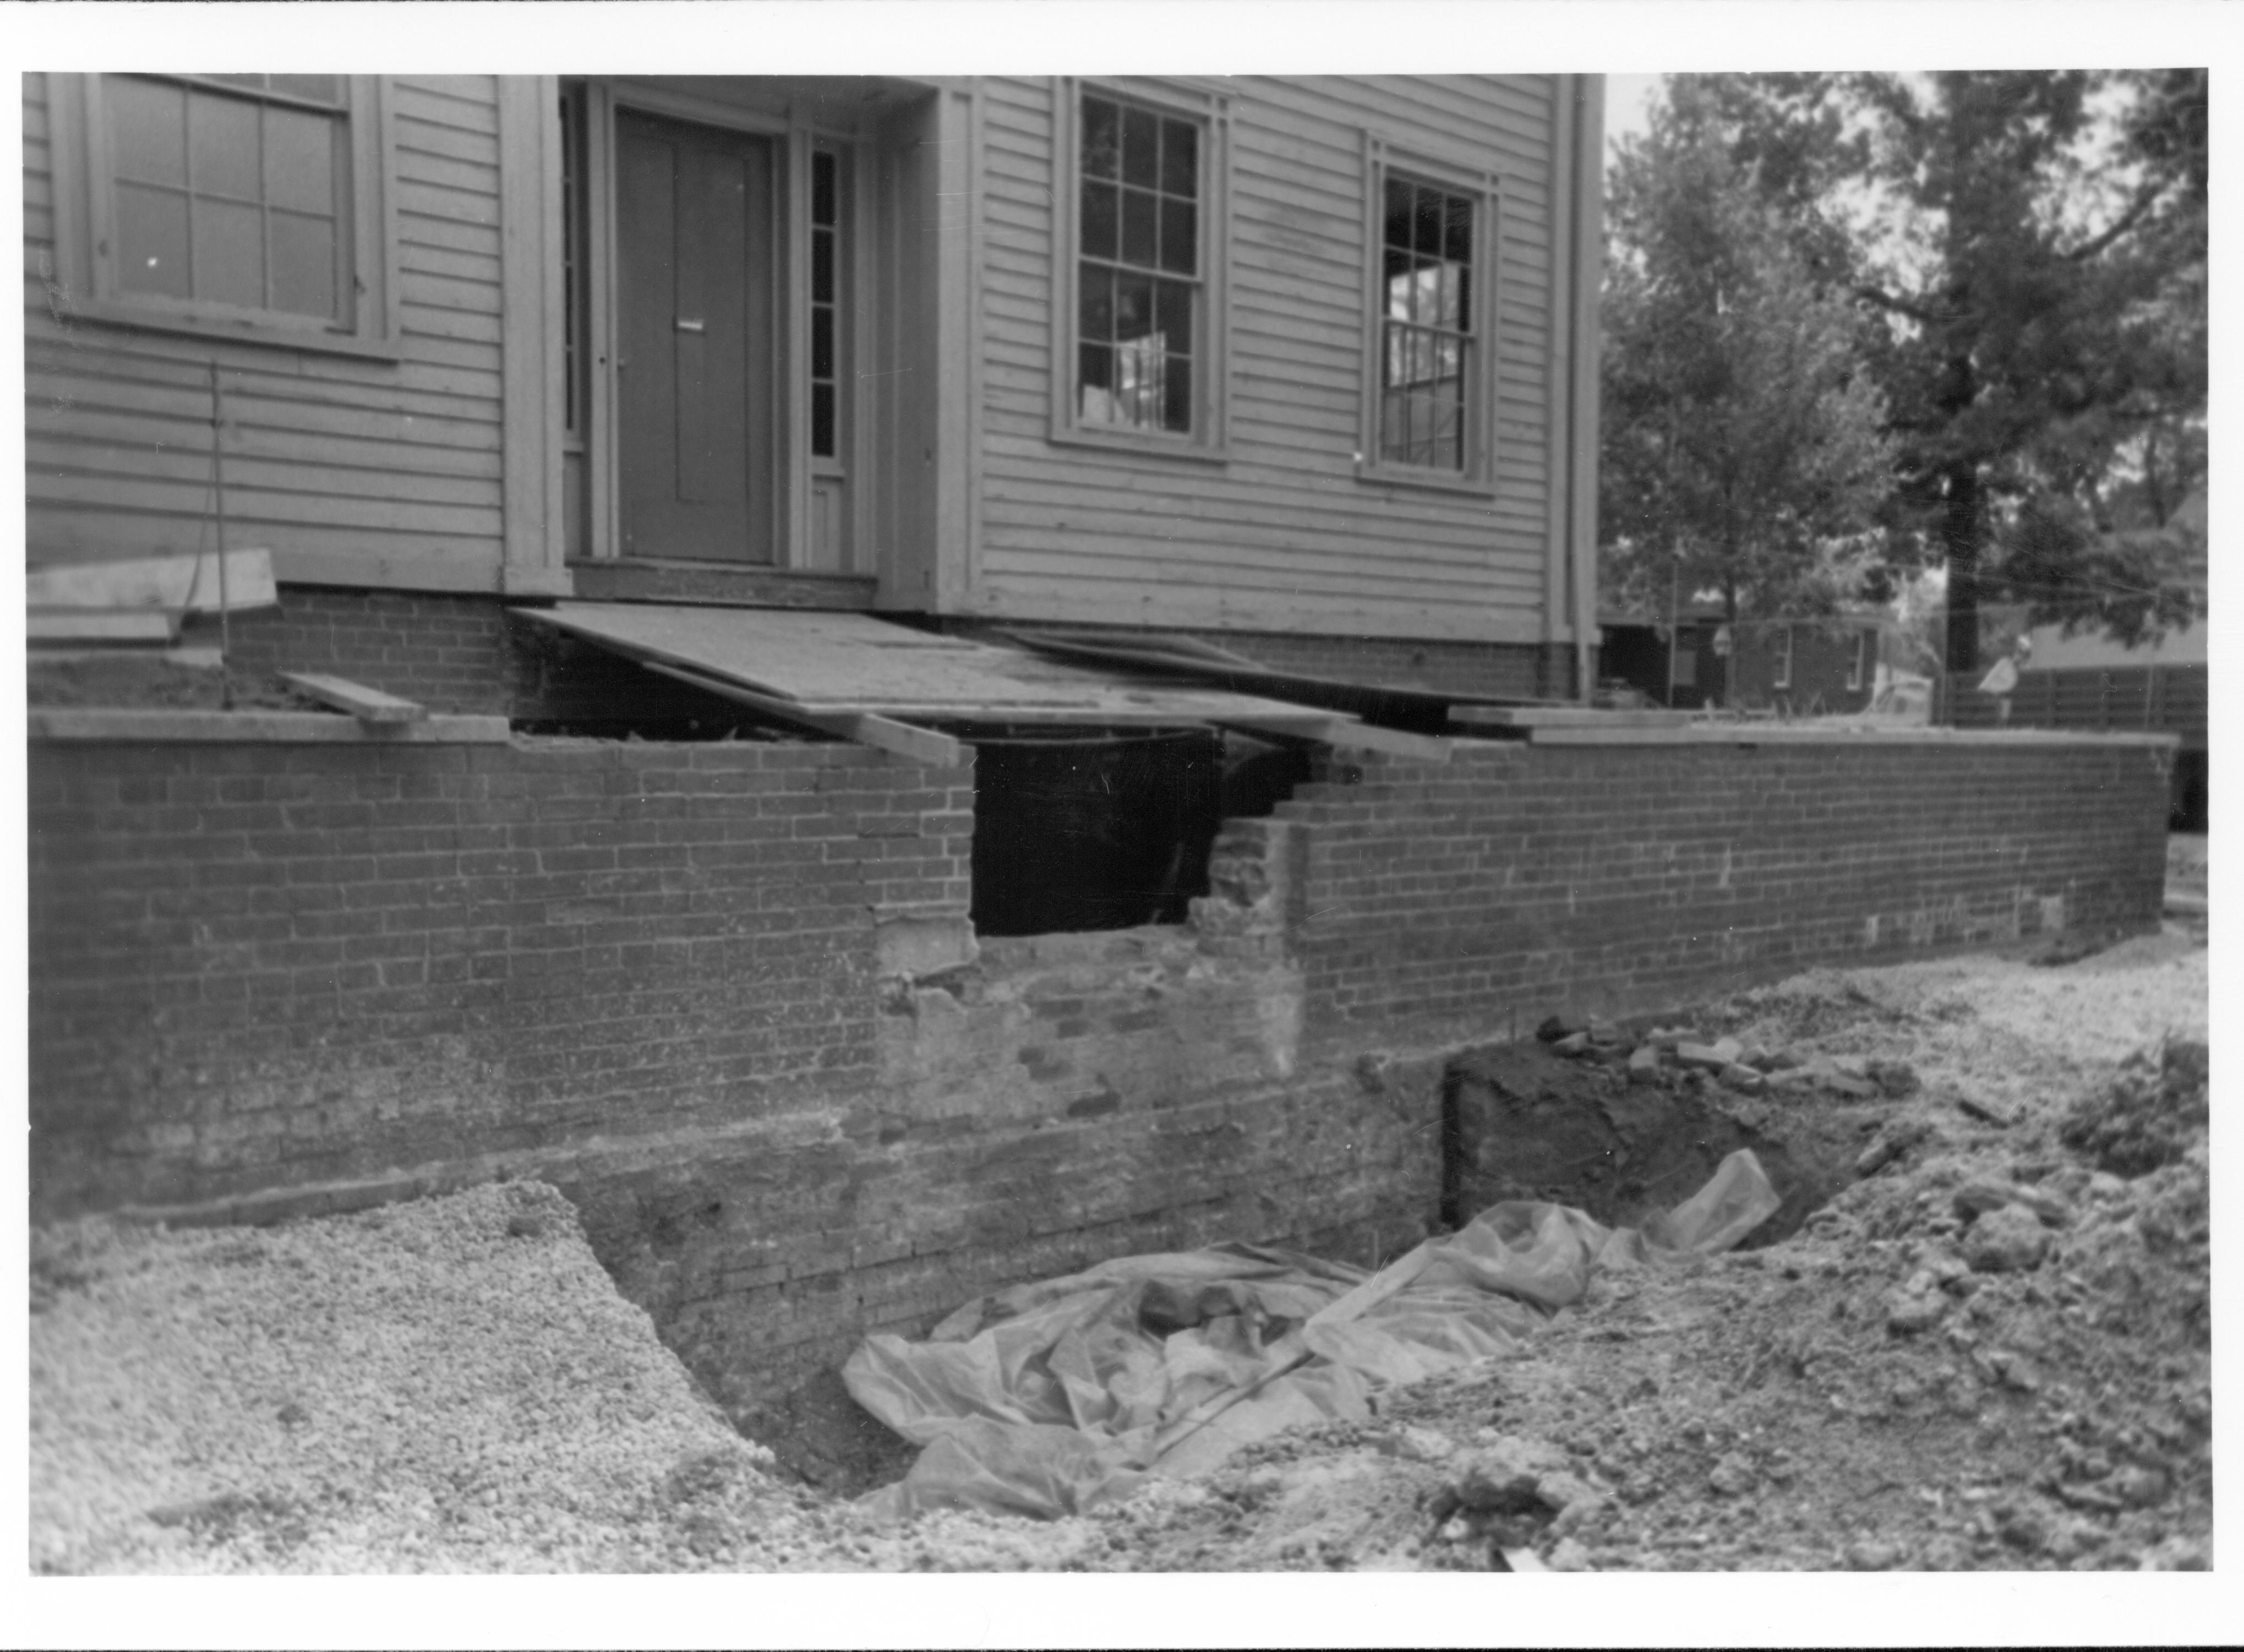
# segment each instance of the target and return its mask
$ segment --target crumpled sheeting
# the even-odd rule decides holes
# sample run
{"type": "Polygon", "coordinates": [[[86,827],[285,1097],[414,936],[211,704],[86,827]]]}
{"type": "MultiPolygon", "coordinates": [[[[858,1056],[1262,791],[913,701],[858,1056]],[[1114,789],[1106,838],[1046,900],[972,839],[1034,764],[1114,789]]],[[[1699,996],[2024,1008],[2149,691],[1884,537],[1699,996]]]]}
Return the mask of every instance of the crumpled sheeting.
{"type": "Polygon", "coordinates": [[[1127,1497],[1149,1473],[1178,1477],[1205,1473],[1241,1446],[1302,1423],[1367,1418],[1375,1391],[1513,1350],[1551,1313],[1580,1300],[1597,1271],[1730,1249],[1773,1214],[1781,1202],[1752,1152],[1739,1150],[1691,1200],[1635,1229],[1607,1229],[1578,1209],[1536,1201],[1497,1203],[1452,1236],[1428,1242],[1376,1275],[1294,1252],[1242,1244],[1121,1258],[1064,1278],[1017,1286],[969,1303],[916,1344],[889,1334],[869,1337],[842,1368],[845,1385],[865,1409],[924,1450],[904,1480],[869,1495],[867,1507],[896,1516],[954,1506],[1056,1519],[1127,1497]]]}

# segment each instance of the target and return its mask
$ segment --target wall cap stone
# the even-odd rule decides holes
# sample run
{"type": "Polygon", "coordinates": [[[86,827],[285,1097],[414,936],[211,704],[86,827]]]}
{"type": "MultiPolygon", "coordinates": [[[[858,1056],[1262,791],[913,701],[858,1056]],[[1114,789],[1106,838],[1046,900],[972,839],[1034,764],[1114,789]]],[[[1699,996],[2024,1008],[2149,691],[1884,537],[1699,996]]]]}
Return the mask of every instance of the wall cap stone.
{"type": "Polygon", "coordinates": [[[484,714],[436,714],[407,724],[368,725],[354,717],[322,712],[32,708],[28,713],[28,731],[30,740],[78,742],[124,742],[439,744],[504,744],[510,737],[508,718],[484,714]]]}
{"type": "Polygon", "coordinates": [[[1795,745],[1850,745],[1859,747],[1931,746],[1997,748],[2006,747],[2130,747],[2177,748],[2180,736],[2167,733],[2076,731],[2041,729],[1957,729],[1944,728],[1877,728],[1755,723],[1694,725],[1680,728],[1536,728],[1529,743],[1540,746],[1795,745]]]}

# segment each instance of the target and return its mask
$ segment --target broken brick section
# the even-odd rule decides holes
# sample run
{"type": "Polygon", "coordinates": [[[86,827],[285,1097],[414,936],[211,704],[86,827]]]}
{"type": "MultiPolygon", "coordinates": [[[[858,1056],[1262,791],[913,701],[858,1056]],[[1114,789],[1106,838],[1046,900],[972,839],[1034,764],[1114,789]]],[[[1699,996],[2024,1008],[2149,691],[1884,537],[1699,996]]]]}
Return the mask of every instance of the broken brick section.
{"type": "Polygon", "coordinates": [[[1234,1238],[1292,1242],[1364,1263],[1415,1240],[1438,1205],[1440,1090],[1446,1055],[1559,1009],[1648,1010],[1791,970],[2065,929],[2154,926],[2164,863],[2162,754],[2144,745],[1550,748],[1466,742],[1449,767],[1334,762],[1272,817],[1227,823],[1187,926],[977,942],[968,924],[973,776],[842,745],[517,739],[491,745],[33,742],[30,751],[31,1179],[35,1216],[132,1206],[190,1219],[252,1219],[379,1202],[507,1175],[539,1175],[568,1189],[618,1282],[726,1404],[742,1413],[841,1358],[868,1330],[916,1330],[977,1292],[1125,1254],[1234,1238]]]}

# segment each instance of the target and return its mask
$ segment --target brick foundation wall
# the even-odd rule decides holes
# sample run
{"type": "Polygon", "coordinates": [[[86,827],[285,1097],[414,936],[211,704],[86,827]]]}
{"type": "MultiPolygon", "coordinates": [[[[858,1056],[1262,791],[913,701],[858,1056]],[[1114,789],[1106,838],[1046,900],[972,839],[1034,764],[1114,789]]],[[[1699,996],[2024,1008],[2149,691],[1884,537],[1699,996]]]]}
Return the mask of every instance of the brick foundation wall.
{"type": "Polygon", "coordinates": [[[1876,960],[2049,928],[2155,924],[2163,867],[2161,753],[2141,746],[1563,748],[1464,742],[1450,767],[1334,762],[1273,816],[1227,823],[1188,926],[977,943],[968,928],[972,771],[929,769],[845,745],[517,739],[490,745],[34,742],[30,749],[31,1182],[35,1219],[128,1204],[221,1220],[352,1207],[513,1174],[547,1177],[576,1199],[601,1259],[715,1394],[742,1415],[844,1357],[869,1330],[919,1330],[973,1294],[1124,1253],[1233,1239],[1293,1243],[1368,1263],[1412,1242],[1439,1201],[1438,1100],[1445,1056],[1566,1006],[1659,1009],[1812,963],[1876,960]]]}
{"type": "Polygon", "coordinates": [[[2159,923],[2164,868],[2166,752],[2150,744],[1865,741],[1807,745],[1551,746],[1472,742],[1442,768],[1373,759],[1323,765],[1321,778],[1279,807],[1274,827],[1299,833],[1304,845],[1294,944],[1308,978],[1307,1020],[1323,1037],[1401,1020],[1475,1020],[1514,1009],[1524,1026],[1560,1005],[1619,1012],[1659,1008],[1816,964],[1880,962],[1910,953],[2014,940],[2045,929],[2147,930],[2159,923]]]}

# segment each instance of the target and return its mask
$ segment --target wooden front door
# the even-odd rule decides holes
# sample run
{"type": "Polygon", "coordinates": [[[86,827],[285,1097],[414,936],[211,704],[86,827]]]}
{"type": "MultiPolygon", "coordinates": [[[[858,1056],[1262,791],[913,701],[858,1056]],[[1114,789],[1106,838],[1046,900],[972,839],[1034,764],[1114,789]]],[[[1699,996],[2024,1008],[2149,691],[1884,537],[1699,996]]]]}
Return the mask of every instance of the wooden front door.
{"type": "Polygon", "coordinates": [[[775,513],[774,296],[775,266],[773,144],[767,139],[620,112],[618,117],[616,193],[620,498],[624,552],[634,556],[771,563],[775,513]]]}

